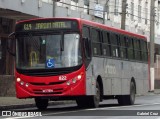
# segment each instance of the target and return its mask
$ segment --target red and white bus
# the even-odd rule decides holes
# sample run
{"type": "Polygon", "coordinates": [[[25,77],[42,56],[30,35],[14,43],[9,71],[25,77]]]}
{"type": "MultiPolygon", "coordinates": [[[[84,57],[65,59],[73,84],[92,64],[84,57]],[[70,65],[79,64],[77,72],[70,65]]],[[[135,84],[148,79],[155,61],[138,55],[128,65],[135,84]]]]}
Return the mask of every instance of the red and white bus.
{"type": "Polygon", "coordinates": [[[21,99],[26,98],[35,98],[35,102],[38,109],[46,109],[49,101],[58,100],[76,100],[78,106],[83,107],[98,107],[100,102],[104,99],[117,99],[119,104],[124,105],[131,105],[135,103],[135,94],[145,94],[149,88],[149,81],[147,39],[143,36],[97,23],[77,18],[41,18],[39,19],[35,19],[17,22],[15,30],[16,46],[16,96],[21,99]]]}

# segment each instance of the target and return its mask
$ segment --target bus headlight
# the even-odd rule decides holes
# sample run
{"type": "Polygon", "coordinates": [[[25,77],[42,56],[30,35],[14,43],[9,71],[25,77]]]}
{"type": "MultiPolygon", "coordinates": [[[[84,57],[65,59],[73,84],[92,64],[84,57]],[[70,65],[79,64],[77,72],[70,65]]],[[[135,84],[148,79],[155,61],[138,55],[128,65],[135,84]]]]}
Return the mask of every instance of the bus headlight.
{"type": "Polygon", "coordinates": [[[67,83],[68,87],[70,85],[70,81],[67,81],[66,85],[67,83]]]}
{"type": "Polygon", "coordinates": [[[79,80],[83,77],[80,75],[78,75],[77,78],[79,80]]]}
{"type": "Polygon", "coordinates": [[[28,87],[29,85],[27,82],[25,86],[28,87]]]}
{"type": "Polygon", "coordinates": [[[20,85],[24,85],[24,82],[22,81],[21,80],[20,85]]]}
{"type": "Polygon", "coordinates": [[[17,82],[20,82],[22,80],[19,78],[17,78],[17,82]]]}
{"type": "Polygon", "coordinates": [[[76,83],[76,78],[73,78],[72,81],[72,83],[76,83]]]}
{"type": "Polygon", "coordinates": [[[75,83],[79,80],[81,80],[82,77],[83,76],[80,75],[76,76],[76,77],[72,79],[72,83],[76,84],[75,83]]]}
{"type": "Polygon", "coordinates": [[[82,79],[82,75],[80,75],[82,74],[78,75],[72,79],[66,82],[66,86],[67,84],[68,86],[72,84],[76,84],[78,81],[82,79]]]}

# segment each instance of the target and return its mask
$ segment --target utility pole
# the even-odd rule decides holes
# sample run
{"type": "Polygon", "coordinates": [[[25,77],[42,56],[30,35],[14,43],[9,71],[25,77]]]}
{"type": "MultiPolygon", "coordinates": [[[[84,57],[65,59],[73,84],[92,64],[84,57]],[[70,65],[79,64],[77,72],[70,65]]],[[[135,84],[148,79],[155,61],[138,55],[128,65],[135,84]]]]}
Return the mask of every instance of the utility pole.
{"type": "Polygon", "coordinates": [[[122,0],[122,8],[121,21],[121,29],[125,30],[125,26],[126,16],[126,6],[127,0],[122,0]]]}
{"type": "Polygon", "coordinates": [[[56,1],[58,0],[53,0],[53,12],[52,10],[53,14],[53,17],[55,17],[56,7],[56,1]]]}
{"type": "Polygon", "coordinates": [[[154,44],[155,30],[155,0],[151,0],[151,3],[150,10],[151,8],[150,12],[151,10],[150,15],[150,91],[154,91],[154,79],[155,81],[154,77],[155,79],[154,73],[155,69],[154,71],[154,60],[155,48],[154,44]]]}
{"type": "Polygon", "coordinates": [[[106,0],[106,2],[104,6],[103,15],[103,24],[105,24],[105,12],[107,12],[107,15],[108,13],[109,15],[108,10],[109,5],[108,4],[109,0],[106,0]]]}

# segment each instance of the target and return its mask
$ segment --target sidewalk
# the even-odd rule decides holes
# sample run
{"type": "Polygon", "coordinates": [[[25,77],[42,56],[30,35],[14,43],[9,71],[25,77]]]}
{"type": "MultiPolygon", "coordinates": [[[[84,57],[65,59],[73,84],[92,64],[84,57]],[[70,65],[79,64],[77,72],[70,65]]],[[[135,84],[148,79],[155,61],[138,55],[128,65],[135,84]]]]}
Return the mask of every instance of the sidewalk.
{"type": "MultiPolygon", "coordinates": [[[[35,104],[34,99],[18,99],[15,97],[0,97],[0,110],[6,110],[18,108],[24,108],[31,107],[35,107],[35,104]]],[[[55,105],[60,104],[73,103],[73,101],[54,101],[49,104],[55,105]]],[[[160,89],[155,89],[154,92],[148,92],[148,95],[153,95],[160,94],[160,89]]]]}
{"type": "Polygon", "coordinates": [[[0,110],[4,110],[18,108],[31,107],[35,106],[34,101],[34,99],[18,99],[15,97],[0,97],[0,110]]]}
{"type": "MultiPolygon", "coordinates": [[[[18,99],[15,97],[0,97],[0,111],[3,110],[8,110],[20,108],[37,107],[35,105],[35,103],[34,98],[30,99],[18,99]]],[[[48,103],[50,104],[48,105],[54,105],[69,104],[74,103],[74,101],[52,101],[48,103]]]]}

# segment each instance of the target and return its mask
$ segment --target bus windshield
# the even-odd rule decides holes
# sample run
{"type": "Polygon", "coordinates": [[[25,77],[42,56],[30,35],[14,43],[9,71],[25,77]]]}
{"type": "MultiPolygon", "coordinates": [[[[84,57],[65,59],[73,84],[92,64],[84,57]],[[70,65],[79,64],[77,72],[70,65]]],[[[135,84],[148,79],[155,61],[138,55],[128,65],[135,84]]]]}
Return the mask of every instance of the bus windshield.
{"type": "Polygon", "coordinates": [[[67,33],[65,34],[59,33],[55,34],[40,34],[42,35],[35,34],[17,35],[16,39],[17,39],[17,45],[16,51],[17,49],[16,60],[16,65],[18,69],[47,69],[60,68],[73,67],[82,64],[81,48],[80,43],[80,37],[78,33],[67,33]]]}

